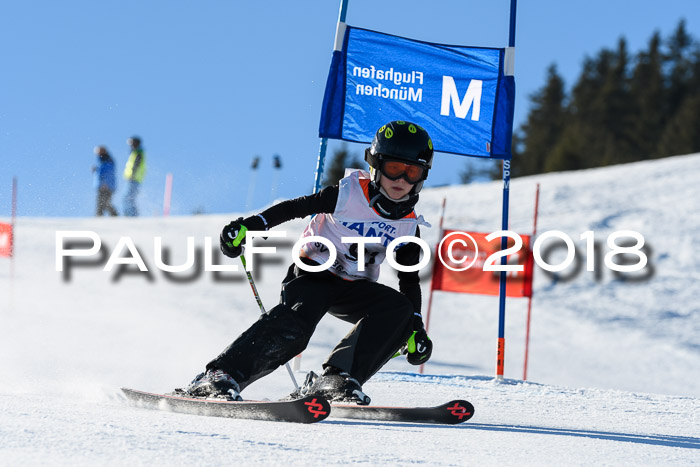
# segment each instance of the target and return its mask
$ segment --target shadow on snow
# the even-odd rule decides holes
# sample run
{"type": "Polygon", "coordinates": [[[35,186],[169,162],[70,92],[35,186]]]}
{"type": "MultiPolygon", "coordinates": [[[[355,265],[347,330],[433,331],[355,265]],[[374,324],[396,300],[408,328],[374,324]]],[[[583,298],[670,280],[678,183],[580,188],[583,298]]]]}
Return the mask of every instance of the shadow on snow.
{"type": "Polygon", "coordinates": [[[469,422],[459,425],[448,425],[413,423],[382,422],[339,420],[326,420],[320,423],[327,424],[356,425],[363,426],[375,426],[382,429],[405,428],[456,429],[507,432],[576,437],[642,444],[695,449],[700,449],[700,438],[670,435],[622,433],[586,430],[529,426],[470,423],[469,422]]]}
{"type": "Polygon", "coordinates": [[[467,423],[459,428],[475,430],[498,431],[539,434],[580,437],[634,443],[696,449],[700,449],[700,438],[670,435],[648,434],[637,434],[571,429],[528,426],[487,424],[479,424],[467,423]]]}

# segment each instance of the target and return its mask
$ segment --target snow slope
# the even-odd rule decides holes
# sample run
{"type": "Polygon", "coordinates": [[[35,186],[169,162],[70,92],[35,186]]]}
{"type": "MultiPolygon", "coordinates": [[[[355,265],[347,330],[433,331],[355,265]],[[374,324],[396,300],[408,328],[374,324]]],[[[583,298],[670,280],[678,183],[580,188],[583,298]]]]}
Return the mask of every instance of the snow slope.
{"type": "MultiPolygon", "coordinates": [[[[331,419],[311,426],[210,418],[142,410],[128,406],[118,389],[121,385],[160,393],[184,385],[256,318],[259,313],[243,273],[181,273],[179,283],[155,267],[154,236],[172,253],[166,264],[183,264],[189,235],[200,252],[207,236],[216,238],[222,225],[239,214],[174,218],[108,219],[18,219],[13,280],[8,259],[0,259],[0,464],[256,464],[424,463],[434,465],[489,464],[687,464],[700,462],[700,305],[700,266],[694,253],[699,247],[700,154],[606,168],[517,179],[511,185],[511,231],[531,233],[535,183],[541,183],[539,233],[557,229],[572,237],[585,267],[585,245],[578,236],[592,229],[605,254],[607,235],[623,229],[641,232],[649,248],[649,266],[640,274],[616,277],[598,261],[596,272],[565,270],[556,278],[536,269],[528,381],[521,381],[526,300],[508,299],[506,334],[506,382],[493,381],[497,331],[497,298],[437,292],[434,297],[429,330],[436,348],[423,376],[400,358],[392,361],[364,387],[376,404],[435,404],[456,396],[469,399],[476,407],[476,416],[464,425],[448,427],[331,419]],[[76,266],[67,274],[56,271],[56,231],[95,231],[102,239],[105,262],[121,237],[131,237],[148,267],[149,274],[104,272],[99,264],[76,266]]],[[[442,197],[447,201],[445,227],[484,232],[500,230],[500,182],[425,190],[418,208],[436,226],[442,197]]],[[[277,241],[279,253],[257,263],[256,283],[268,308],[278,300],[280,281],[289,262],[289,247],[305,224],[300,220],[282,226],[290,238],[277,241]]],[[[326,354],[349,327],[329,316],[321,322],[303,360],[302,369],[318,370],[326,354]]],[[[288,393],[293,385],[283,368],[248,388],[243,396],[276,398],[288,393]]],[[[385,265],[381,280],[395,284],[395,273],[385,265]]],[[[424,234],[431,245],[439,239],[436,227],[424,234]]],[[[214,264],[233,263],[215,255],[214,264]]]]}

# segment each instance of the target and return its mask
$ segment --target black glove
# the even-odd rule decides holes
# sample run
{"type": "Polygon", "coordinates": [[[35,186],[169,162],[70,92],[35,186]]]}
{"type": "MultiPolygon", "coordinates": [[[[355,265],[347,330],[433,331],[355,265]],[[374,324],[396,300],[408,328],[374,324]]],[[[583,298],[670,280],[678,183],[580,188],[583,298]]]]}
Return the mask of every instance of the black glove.
{"type": "Polygon", "coordinates": [[[403,352],[406,356],[408,362],[413,365],[420,365],[428,361],[431,355],[433,346],[432,342],[423,328],[417,331],[414,331],[404,347],[403,352]]]}
{"type": "Polygon", "coordinates": [[[245,244],[245,237],[248,229],[242,222],[244,218],[240,217],[235,221],[233,221],[224,227],[220,235],[220,247],[223,254],[234,259],[242,254],[242,245],[245,244]]]}

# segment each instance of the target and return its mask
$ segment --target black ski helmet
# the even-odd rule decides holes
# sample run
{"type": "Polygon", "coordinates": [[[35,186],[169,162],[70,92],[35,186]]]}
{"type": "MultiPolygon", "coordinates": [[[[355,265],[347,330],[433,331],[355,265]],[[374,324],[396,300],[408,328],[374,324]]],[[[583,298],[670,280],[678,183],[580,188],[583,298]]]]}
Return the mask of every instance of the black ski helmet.
{"type": "Polygon", "coordinates": [[[365,159],[373,170],[372,180],[378,185],[380,177],[382,160],[397,160],[419,165],[425,168],[424,178],[414,185],[413,193],[418,193],[421,189],[428,172],[432,165],[433,155],[433,146],[432,141],[427,131],[418,125],[407,121],[391,121],[377,130],[370,147],[365,150],[365,159]]]}

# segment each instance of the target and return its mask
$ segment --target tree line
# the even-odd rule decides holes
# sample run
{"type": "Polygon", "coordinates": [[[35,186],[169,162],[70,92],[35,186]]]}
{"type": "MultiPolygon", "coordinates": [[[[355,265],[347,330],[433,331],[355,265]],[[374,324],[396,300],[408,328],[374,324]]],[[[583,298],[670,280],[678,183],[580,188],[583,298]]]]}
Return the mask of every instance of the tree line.
{"type": "Polygon", "coordinates": [[[631,57],[624,37],[619,40],[616,49],[602,49],[593,57],[585,57],[580,75],[569,93],[555,65],[551,65],[547,71],[546,84],[530,97],[530,109],[525,123],[514,133],[512,175],[517,176],[556,171],[574,170],[700,152],[700,45],[686,30],[685,20],[681,20],[671,36],[663,39],[657,31],[651,36],[647,48],[631,57]]]}

